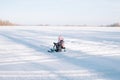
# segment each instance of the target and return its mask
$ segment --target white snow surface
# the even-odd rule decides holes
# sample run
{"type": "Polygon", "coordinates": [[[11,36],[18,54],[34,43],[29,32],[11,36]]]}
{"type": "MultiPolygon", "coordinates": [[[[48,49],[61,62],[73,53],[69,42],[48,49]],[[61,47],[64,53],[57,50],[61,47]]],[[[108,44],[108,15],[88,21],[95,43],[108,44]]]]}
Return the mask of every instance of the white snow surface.
{"type": "Polygon", "coordinates": [[[81,27],[69,26],[68,27],[62,26],[7,26],[9,27],[2,26],[4,27],[0,27],[0,80],[120,80],[120,27],[81,27]],[[64,37],[66,49],[66,52],[60,52],[50,53],[46,51],[53,47],[53,42],[57,42],[58,36],[61,35],[64,37]]]}

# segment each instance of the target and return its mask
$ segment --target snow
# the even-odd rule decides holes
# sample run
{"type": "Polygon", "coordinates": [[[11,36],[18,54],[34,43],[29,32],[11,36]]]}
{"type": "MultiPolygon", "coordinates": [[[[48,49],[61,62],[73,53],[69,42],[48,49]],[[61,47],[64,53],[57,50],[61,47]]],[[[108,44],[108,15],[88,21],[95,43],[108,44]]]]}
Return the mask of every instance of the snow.
{"type": "Polygon", "coordinates": [[[67,26],[69,27],[61,26],[9,26],[7,27],[0,27],[0,80],[120,80],[120,67],[119,69],[120,63],[119,65],[120,59],[120,28],[118,27],[79,27],[67,26]],[[61,52],[49,53],[46,51],[53,47],[53,42],[56,42],[59,35],[63,35],[65,40],[66,52],[61,52]]]}

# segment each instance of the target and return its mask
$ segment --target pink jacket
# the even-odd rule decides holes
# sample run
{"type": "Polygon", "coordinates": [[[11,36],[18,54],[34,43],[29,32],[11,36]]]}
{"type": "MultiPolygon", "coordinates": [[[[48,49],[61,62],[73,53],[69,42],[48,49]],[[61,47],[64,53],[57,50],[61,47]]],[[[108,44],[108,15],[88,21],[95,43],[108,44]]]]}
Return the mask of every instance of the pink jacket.
{"type": "MultiPolygon", "coordinates": [[[[58,42],[60,42],[62,39],[64,42],[64,38],[60,35],[58,38],[58,42]]],[[[64,48],[64,43],[62,45],[64,48]]]]}

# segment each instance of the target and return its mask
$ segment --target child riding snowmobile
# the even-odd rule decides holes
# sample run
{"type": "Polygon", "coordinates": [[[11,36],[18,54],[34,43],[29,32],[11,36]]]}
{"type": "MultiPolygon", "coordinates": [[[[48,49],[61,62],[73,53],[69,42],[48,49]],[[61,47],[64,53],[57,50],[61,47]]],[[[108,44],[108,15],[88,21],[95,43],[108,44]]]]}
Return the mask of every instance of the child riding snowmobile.
{"type": "Polygon", "coordinates": [[[64,42],[64,40],[62,36],[60,35],[58,38],[58,42],[56,44],[54,41],[53,45],[54,43],[53,49],[50,49],[52,50],[48,52],[55,52],[53,51],[57,52],[61,52],[63,48],[65,52],[66,47],[65,49],[64,42]]]}

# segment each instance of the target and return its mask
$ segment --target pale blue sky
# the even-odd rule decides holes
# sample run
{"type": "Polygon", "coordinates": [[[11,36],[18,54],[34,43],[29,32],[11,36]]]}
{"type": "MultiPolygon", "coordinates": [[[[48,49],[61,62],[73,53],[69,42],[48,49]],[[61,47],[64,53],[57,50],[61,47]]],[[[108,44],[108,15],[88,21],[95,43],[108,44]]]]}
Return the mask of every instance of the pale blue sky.
{"type": "Polygon", "coordinates": [[[110,24],[116,22],[120,22],[120,0],[0,0],[0,19],[7,20],[9,20],[15,23],[24,24],[72,24],[77,25],[82,24],[95,25],[106,24],[110,24]]]}

